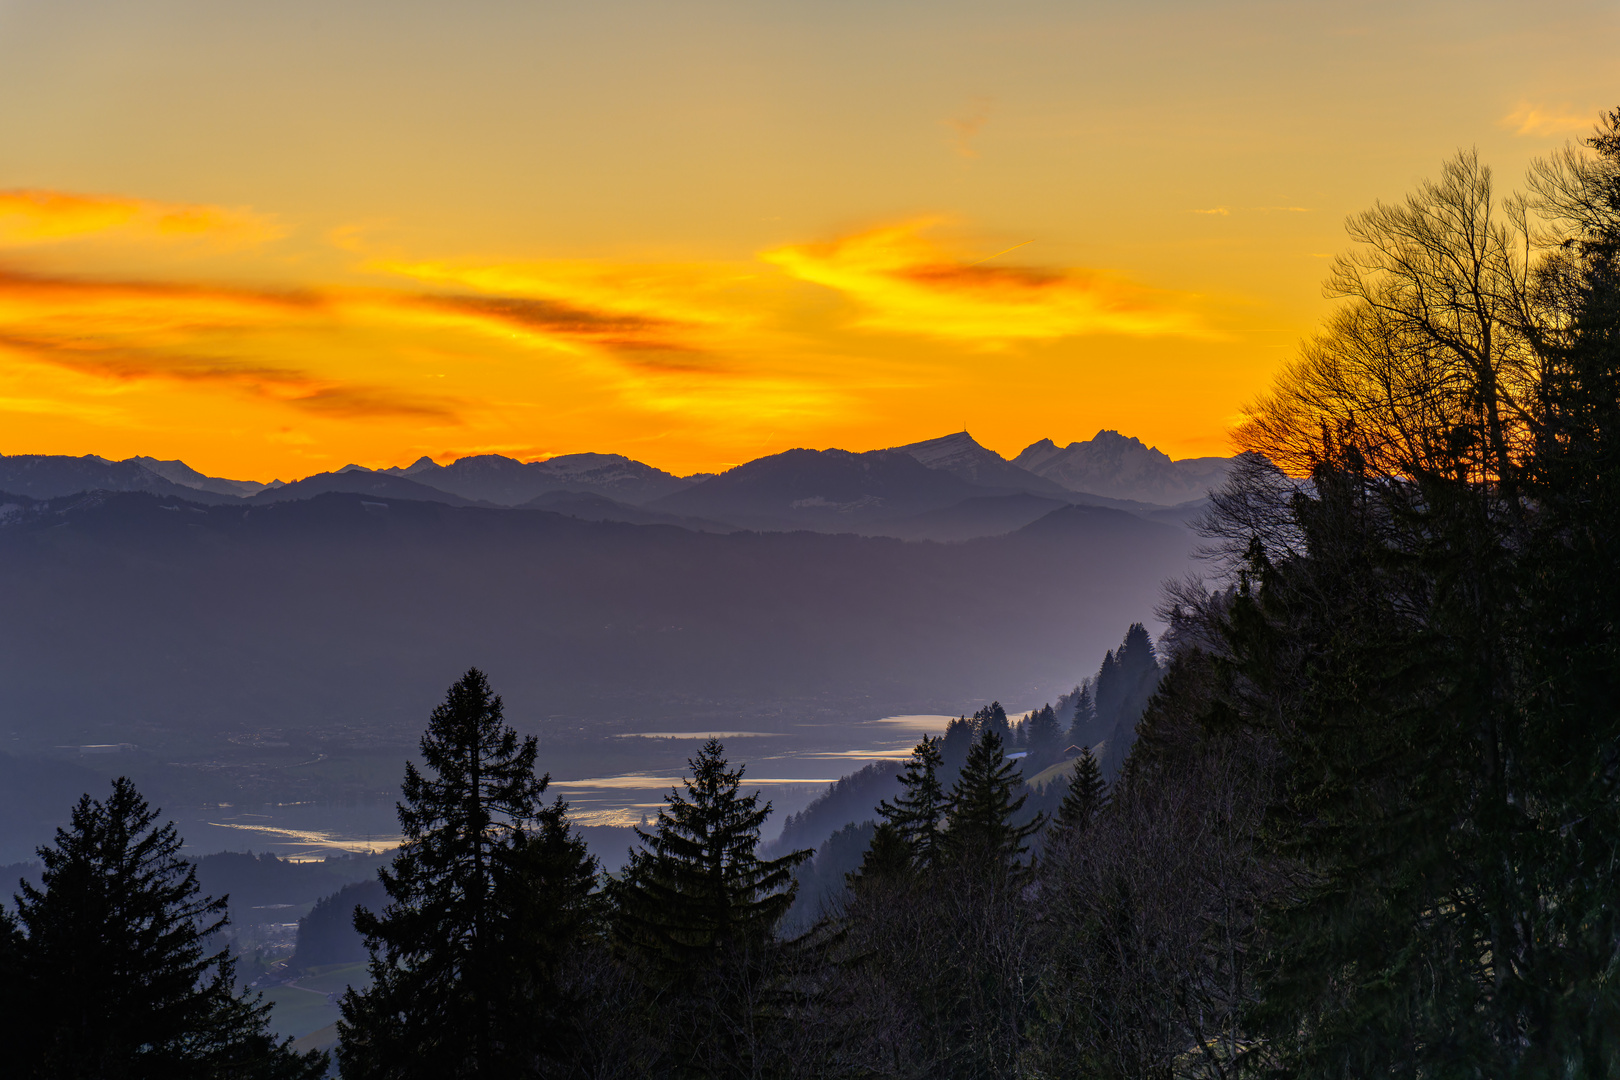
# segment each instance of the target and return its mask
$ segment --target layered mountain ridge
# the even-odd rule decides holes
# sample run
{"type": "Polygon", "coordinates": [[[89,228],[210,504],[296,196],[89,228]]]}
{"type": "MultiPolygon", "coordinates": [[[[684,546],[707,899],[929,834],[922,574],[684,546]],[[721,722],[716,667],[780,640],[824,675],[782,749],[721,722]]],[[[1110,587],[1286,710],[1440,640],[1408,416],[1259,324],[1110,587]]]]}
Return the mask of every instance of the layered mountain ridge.
{"type": "Polygon", "coordinates": [[[278,504],[333,493],[460,506],[540,509],[588,520],[675,525],[700,531],[818,531],[957,541],[1016,530],[1065,505],[1107,506],[1176,525],[1187,518],[1210,489],[1221,484],[1232,459],[1213,457],[1176,460],[1134,438],[1106,429],[1090,440],[1060,447],[1047,438],[1032,444],[1011,461],[980,444],[966,431],[888,449],[860,452],[798,448],[762,457],[717,474],[683,478],[619,454],[580,453],[527,463],[492,453],[464,457],[444,466],[425,456],[409,466],[375,469],[354,465],[292,481],[264,483],[207,476],[179,461],[33,455],[0,456],[0,490],[41,500],[90,491],[136,491],[206,503],[278,504]]]}

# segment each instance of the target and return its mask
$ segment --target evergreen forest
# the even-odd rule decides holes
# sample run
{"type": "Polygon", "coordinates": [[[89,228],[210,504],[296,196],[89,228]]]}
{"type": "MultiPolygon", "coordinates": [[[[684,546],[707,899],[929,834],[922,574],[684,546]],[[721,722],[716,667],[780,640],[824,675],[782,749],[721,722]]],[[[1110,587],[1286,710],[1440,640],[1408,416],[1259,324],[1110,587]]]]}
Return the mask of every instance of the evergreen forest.
{"type": "Polygon", "coordinates": [[[51,1077],[673,1078],[1575,1078],[1620,1076],[1620,209],[1620,109],[1588,139],[1534,166],[1520,191],[1503,194],[1474,153],[1460,153],[1405,198],[1355,215],[1326,285],[1336,309],[1235,431],[1244,456],[1200,522],[1207,576],[1167,586],[1157,643],[1139,626],[1076,693],[1014,722],[998,704],[922,740],[898,772],[898,795],[864,806],[852,784],[836,793],[856,808],[845,842],[853,868],[790,920],[811,850],[760,848],[769,810],[718,740],[703,746],[619,873],[601,871],[542,772],[540,744],[505,723],[502,701],[481,672],[470,669],[433,713],[398,804],[405,844],[380,878],[386,900],[354,910],[373,979],[346,994],[336,1051],[299,1053],[268,1036],[263,1004],[238,988],[230,958],[209,945],[225,901],[201,896],[173,833],[125,780],[103,802],[85,796],[0,925],[0,1003],[9,1075],[51,1077]],[[1063,782],[1036,792],[1024,778],[1056,763],[1063,782]]]}

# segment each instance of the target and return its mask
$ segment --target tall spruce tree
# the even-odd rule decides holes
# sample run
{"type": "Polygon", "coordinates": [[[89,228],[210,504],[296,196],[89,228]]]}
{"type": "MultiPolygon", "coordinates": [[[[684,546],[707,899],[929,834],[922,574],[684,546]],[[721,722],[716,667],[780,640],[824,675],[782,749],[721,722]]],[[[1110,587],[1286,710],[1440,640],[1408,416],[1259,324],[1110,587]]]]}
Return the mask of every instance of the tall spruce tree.
{"type": "Polygon", "coordinates": [[[765,942],[793,901],[792,870],[815,853],[810,848],[765,861],[756,855],[760,829],[771,811],[771,804],[758,805],[758,793],[743,795],[740,790],[745,768],[729,769],[722,743],[711,738],[689,764],[691,775],[684,781],[685,793],[672,789],[652,831],[636,830],[645,847],[633,854],[618,890],[618,935],[654,983],[668,983],[702,968],[730,947],[765,942]]]}
{"type": "Polygon", "coordinates": [[[1083,748],[1075,764],[1073,775],[1055,818],[1056,827],[1066,833],[1073,834],[1082,831],[1089,826],[1101,809],[1106,796],[1107,785],[1102,776],[1099,764],[1089,748],[1083,748]]]}
{"type": "Polygon", "coordinates": [[[977,722],[963,715],[948,721],[945,731],[940,740],[940,748],[947,776],[961,768],[971,748],[977,733],[977,722]]]}
{"type": "Polygon", "coordinates": [[[671,791],[652,831],[637,830],[645,847],[634,853],[614,892],[618,902],[615,937],[642,982],[645,1024],[659,1048],[659,1074],[675,1077],[768,1076],[789,1028],[786,1016],[799,997],[783,967],[795,949],[775,939],[775,929],[794,901],[793,869],[815,853],[808,848],[766,861],[756,855],[760,829],[771,807],[740,791],[744,768],[729,769],[721,742],[710,739],[690,765],[684,791],[671,791]]]}
{"type": "Polygon", "coordinates": [[[57,831],[55,845],[37,849],[44,866],[42,888],[24,882],[16,904],[25,939],[12,938],[16,999],[16,1038],[7,1041],[5,1056],[18,1076],[73,1080],[179,1080],[220,1077],[313,1080],[326,1072],[325,1053],[293,1054],[289,1042],[278,1044],[267,1029],[270,1005],[236,994],[234,962],[226,949],[210,952],[208,939],[226,926],[226,898],[201,897],[194,866],[180,857],[181,840],[171,822],[162,825],[128,778],[119,777],[105,803],[84,796],[74,808],[69,827],[57,831]]]}
{"type": "Polygon", "coordinates": [[[1028,723],[1027,744],[1030,762],[1044,765],[1061,755],[1063,732],[1053,707],[1048,703],[1043,708],[1032,713],[1028,723]]]}
{"type": "Polygon", "coordinates": [[[1073,712],[1067,737],[1072,744],[1088,744],[1094,741],[1092,730],[1096,720],[1096,713],[1091,680],[1087,679],[1078,689],[1073,712]]]}
{"type": "Polygon", "coordinates": [[[1093,684],[1093,711],[1099,727],[1108,732],[1117,721],[1124,695],[1124,679],[1121,674],[1119,662],[1113,650],[1109,650],[1105,655],[1093,684]]]}
{"type": "Polygon", "coordinates": [[[1001,736],[994,727],[986,725],[975,742],[951,793],[949,826],[945,836],[945,850],[958,864],[991,865],[1010,869],[1028,851],[1025,841],[1045,824],[1042,814],[1019,826],[1013,820],[1028,798],[1027,792],[1014,799],[1012,794],[1023,782],[1015,763],[1005,757],[1001,736]]]}
{"type": "Polygon", "coordinates": [[[930,871],[940,866],[942,856],[942,837],[950,803],[938,774],[944,763],[939,738],[925,736],[915,748],[898,779],[904,791],[892,802],[882,801],[877,809],[884,820],[904,842],[910,853],[912,865],[930,871]]]}
{"type": "Polygon", "coordinates": [[[988,728],[995,731],[1005,747],[1012,733],[1006,711],[999,701],[993,701],[990,705],[982,707],[976,711],[973,717],[976,735],[988,728]]]}
{"type": "Polygon", "coordinates": [[[1103,764],[1107,772],[1112,773],[1117,770],[1134,739],[1136,725],[1143,714],[1162,674],[1151,637],[1141,623],[1129,627],[1119,649],[1106,655],[1095,681],[1094,700],[1095,715],[1094,736],[1079,741],[1087,745],[1106,739],[1103,764]]]}
{"type": "Polygon", "coordinates": [[[349,991],[342,1003],[340,1064],[344,1078],[499,1077],[524,1074],[559,1050],[560,1027],[542,1022],[567,1010],[556,979],[559,960],[588,918],[587,899],[595,883],[595,864],[568,825],[565,803],[541,804],[549,776],[536,776],[537,741],[522,738],[503,720],[503,706],[481,671],[469,669],[434,711],[420,745],[425,772],[408,762],[399,813],[405,843],[381,878],[391,901],[381,915],[357,909],[354,925],[367,937],[373,986],[364,992],[349,991]]]}

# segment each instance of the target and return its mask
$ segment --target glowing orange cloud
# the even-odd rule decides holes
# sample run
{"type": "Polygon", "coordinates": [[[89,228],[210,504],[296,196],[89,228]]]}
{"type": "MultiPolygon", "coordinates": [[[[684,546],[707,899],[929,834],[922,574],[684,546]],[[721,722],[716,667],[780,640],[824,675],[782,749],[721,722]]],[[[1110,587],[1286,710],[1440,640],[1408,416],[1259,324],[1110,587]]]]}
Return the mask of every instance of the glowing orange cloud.
{"type": "Polygon", "coordinates": [[[338,416],[402,415],[452,420],[454,415],[447,403],[321,375],[257,358],[254,347],[243,348],[243,338],[330,319],[332,302],[313,294],[260,292],[184,285],[55,279],[0,272],[0,349],[62,368],[119,381],[152,379],[215,384],[307,411],[338,416]]]}
{"type": "MultiPolygon", "coordinates": [[[[781,305],[782,275],[742,266],[706,263],[620,262],[584,259],[505,263],[367,258],[360,269],[434,286],[454,285],[463,292],[402,296],[395,304],[395,317],[438,320],[502,338],[579,355],[590,351],[611,356],[622,369],[649,372],[730,372],[734,378],[745,376],[731,360],[739,351],[789,353],[795,344],[769,324],[781,305]]],[[[345,235],[339,243],[350,250],[361,250],[353,238],[345,235]]]]}
{"type": "Polygon", "coordinates": [[[489,263],[371,258],[362,263],[361,269],[433,285],[451,285],[485,294],[532,298],[562,305],[650,318],[669,328],[684,325],[687,329],[735,327],[741,322],[757,322],[751,304],[739,301],[759,288],[759,274],[734,266],[697,263],[632,263],[597,260],[556,260],[514,263],[489,263]]]}
{"type": "Polygon", "coordinates": [[[680,325],[670,320],[589,310],[551,301],[521,297],[431,294],[419,296],[401,296],[389,300],[398,315],[455,324],[509,338],[527,338],[533,343],[574,352],[583,346],[618,350],[684,351],[688,347],[679,337],[680,325]]]}
{"type": "MultiPolygon", "coordinates": [[[[447,390],[435,397],[389,385],[428,363],[438,368],[474,361],[487,370],[508,369],[509,387],[544,377],[544,370],[513,369],[501,346],[564,353],[574,378],[583,378],[655,411],[698,406],[717,389],[713,380],[722,373],[734,384],[718,396],[734,409],[745,384],[757,394],[805,400],[805,390],[777,377],[731,373],[723,356],[691,346],[679,321],[512,295],[419,293],[393,289],[258,290],[186,284],[62,278],[0,271],[0,350],[20,358],[114,381],[161,380],[206,384],[304,411],[337,416],[416,416],[455,424],[494,388],[485,386],[471,398],[447,390]],[[382,378],[355,379],[358,355],[367,356],[382,378]]],[[[773,407],[760,409],[760,415],[781,413],[773,407]]]]}
{"type": "Polygon", "coordinates": [[[203,239],[233,245],[257,244],[278,238],[286,234],[273,220],[250,211],[203,205],[172,204],[119,196],[88,195],[46,190],[0,190],[0,245],[28,245],[99,236],[144,240],[203,239]]]}
{"type": "Polygon", "coordinates": [[[865,328],[923,336],[970,340],[987,344],[1099,334],[1208,336],[1191,313],[1170,306],[1164,294],[1088,271],[974,264],[952,259],[920,235],[936,220],[921,220],[872,230],[825,244],[790,245],[764,253],[763,258],[795,278],[838,290],[862,309],[855,324],[865,328]]]}
{"type": "MultiPolygon", "coordinates": [[[[863,360],[854,374],[838,361],[805,360],[806,341],[780,326],[787,279],[773,270],[735,264],[615,261],[586,259],[497,262],[366,257],[361,269],[435,286],[453,285],[466,292],[400,295],[389,301],[394,318],[434,321],[529,346],[563,351],[627,407],[663,417],[730,424],[769,424],[850,410],[850,387],[871,378],[872,362],[863,360]]],[[[365,254],[353,233],[335,237],[342,248],[365,254]]]]}
{"type": "MultiPolygon", "coordinates": [[[[1142,338],[1206,334],[1182,298],[1088,271],[1006,266],[958,258],[923,237],[926,221],[905,223],[821,244],[790,245],[733,263],[591,259],[501,260],[380,255],[364,250],[352,230],[330,235],[337,248],[358,256],[349,282],[280,289],[111,276],[68,276],[0,264],[0,408],[21,432],[35,415],[99,430],[164,431],[195,425],[227,457],[245,432],[258,432],[257,461],[407,460],[421,453],[518,451],[527,457],[592,448],[638,453],[680,468],[710,468],[802,442],[812,430],[864,431],[889,415],[922,415],[918,402],[995,380],[979,349],[1103,334],[1142,338]],[[850,303],[829,308],[807,283],[832,288],[850,303]],[[607,420],[617,425],[611,443],[600,435],[607,420]]],[[[224,219],[131,199],[11,193],[0,202],[0,234],[28,244],[54,238],[113,236],[154,247],[194,226],[204,234],[224,219]]],[[[130,434],[130,445],[144,453],[149,438],[130,434]]]]}

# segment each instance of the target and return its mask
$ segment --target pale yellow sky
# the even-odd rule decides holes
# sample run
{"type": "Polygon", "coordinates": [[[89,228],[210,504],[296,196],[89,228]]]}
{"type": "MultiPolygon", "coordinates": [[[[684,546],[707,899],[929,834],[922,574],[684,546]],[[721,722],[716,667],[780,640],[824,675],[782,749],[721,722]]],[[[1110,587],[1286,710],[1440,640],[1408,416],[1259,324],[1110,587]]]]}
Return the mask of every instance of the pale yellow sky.
{"type": "Polygon", "coordinates": [[[712,469],[794,446],[876,448],[963,428],[1009,456],[1041,436],[1067,443],[1113,426],[1180,456],[1227,452],[1226,426],[1328,308],[1319,285],[1348,213],[1403,194],[1459,147],[1476,145],[1507,190],[1532,158],[1588,131],[1599,110],[1620,104],[1620,13],[1612,3],[1472,4],[777,2],[412,3],[0,2],[0,452],[176,456],[215,474],[261,478],[493,450],[524,457],[589,450],[622,452],[678,472],[712,469]]]}

